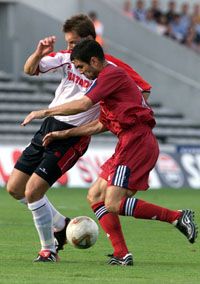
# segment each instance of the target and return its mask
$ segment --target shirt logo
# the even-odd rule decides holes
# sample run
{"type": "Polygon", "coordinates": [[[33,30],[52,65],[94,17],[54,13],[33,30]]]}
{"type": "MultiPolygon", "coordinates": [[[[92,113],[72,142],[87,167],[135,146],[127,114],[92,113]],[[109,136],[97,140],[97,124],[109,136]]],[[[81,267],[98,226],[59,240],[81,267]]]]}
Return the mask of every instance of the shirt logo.
{"type": "Polygon", "coordinates": [[[81,87],[88,88],[91,84],[91,82],[89,80],[83,79],[79,76],[69,71],[68,72],[68,80],[71,81],[72,81],[77,84],[81,86],[81,87]]]}

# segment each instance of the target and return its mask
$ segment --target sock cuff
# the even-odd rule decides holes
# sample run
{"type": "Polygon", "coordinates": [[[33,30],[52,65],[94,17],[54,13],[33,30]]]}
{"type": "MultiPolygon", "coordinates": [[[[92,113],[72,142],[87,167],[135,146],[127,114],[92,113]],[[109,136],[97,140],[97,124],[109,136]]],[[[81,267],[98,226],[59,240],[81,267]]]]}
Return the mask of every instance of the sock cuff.
{"type": "Polygon", "coordinates": [[[121,201],[119,214],[125,216],[134,216],[134,210],[136,206],[138,199],[134,198],[124,197],[121,201]]]}
{"type": "Polygon", "coordinates": [[[28,208],[32,211],[34,211],[42,207],[46,204],[46,200],[43,196],[43,198],[39,200],[32,203],[28,203],[28,208]]]}
{"type": "Polygon", "coordinates": [[[95,204],[92,206],[92,208],[98,220],[100,220],[104,215],[108,214],[108,212],[105,206],[104,202],[100,202],[95,204]]]}
{"type": "Polygon", "coordinates": [[[105,206],[104,202],[102,201],[97,203],[96,203],[91,206],[91,207],[94,212],[100,208],[100,207],[105,206]]]}
{"type": "Polygon", "coordinates": [[[27,205],[28,201],[27,201],[26,197],[23,198],[18,201],[23,204],[27,205]]]}
{"type": "Polygon", "coordinates": [[[123,197],[121,201],[119,210],[119,214],[122,215],[124,214],[124,208],[126,201],[128,197],[123,197]]]}

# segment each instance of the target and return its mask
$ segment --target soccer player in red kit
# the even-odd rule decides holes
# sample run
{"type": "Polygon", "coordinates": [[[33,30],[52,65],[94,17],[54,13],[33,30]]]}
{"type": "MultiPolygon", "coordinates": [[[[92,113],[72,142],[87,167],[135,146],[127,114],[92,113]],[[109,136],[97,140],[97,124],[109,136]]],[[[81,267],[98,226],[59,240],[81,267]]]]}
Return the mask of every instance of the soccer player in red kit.
{"type": "MultiPolygon", "coordinates": [[[[21,125],[25,125],[34,119],[58,115],[73,115],[87,110],[100,101],[101,112],[99,120],[82,127],[82,134],[88,135],[93,133],[97,133],[108,130],[114,133],[118,138],[118,142],[116,146],[114,154],[103,164],[101,172],[98,179],[91,187],[88,193],[88,199],[93,210],[103,230],[109,235],[110,225],[109,212],[119,215],[128,216],[132,216],[136,218],[157,220],[167,222],[172,224],[187,237],[190,243],[194,243],[197,236],[197,229],[193,219],[194,212],[191,210],[172,210],[155,205],[133,197],[132,196],[138,191],[148,190],[148,180],[149,174],[155,165],[159,152],[158,144],[152,130],[155,125],[155,121],[152,110],[146,103],[141,93],[133,81],[124,70],[108,63],[105,59],[104,53],[100,45],[96,42],[92,40],[84,40],[75,47],[72,52],[71,59],[78,70],[88,78],[94,81],[84,97],[79,100],[74,101],[49,109],[30,112],[21,125]],[[99,187],[102,191],[99,195],[99,187]]],[[[114,253],[109,260],[109,264],[116,265],[133,265],[133,259],[132,255],[125,246],[121,247],[121,243],[116,242],[117,229],[113,229],[111,241],[114,249],[114,253]]]]}

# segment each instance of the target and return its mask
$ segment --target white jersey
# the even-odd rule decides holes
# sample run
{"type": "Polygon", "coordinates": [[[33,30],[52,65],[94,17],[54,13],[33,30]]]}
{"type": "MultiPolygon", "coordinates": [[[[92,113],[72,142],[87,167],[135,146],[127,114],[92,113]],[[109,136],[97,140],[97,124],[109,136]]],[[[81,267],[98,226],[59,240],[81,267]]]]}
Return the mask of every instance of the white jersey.
{"type": "MultiPolygon", "coordinates": [[[[49,108],[53,107],[75,100],[77,100],[83,97],[90,86],[92,85],[93,81],[88,79],[78,71],[75,67],[71,62],[70,57],[70,51],[60,51],[58,52],[54,52],[42,58],[39,64],[39,73],[44,73],[52,71],[57,71],[62,73],[62,79],[55,93],[55,97],[49,106],[49,108]]],[[[97,104],[92,106],[89,110],[75,115],[63,116],[55,116],[55,119],[68,123],[75,126],[79,126],[85,124],[94,120],[98,118],[100,110],[99,104],[97,104]]]]}

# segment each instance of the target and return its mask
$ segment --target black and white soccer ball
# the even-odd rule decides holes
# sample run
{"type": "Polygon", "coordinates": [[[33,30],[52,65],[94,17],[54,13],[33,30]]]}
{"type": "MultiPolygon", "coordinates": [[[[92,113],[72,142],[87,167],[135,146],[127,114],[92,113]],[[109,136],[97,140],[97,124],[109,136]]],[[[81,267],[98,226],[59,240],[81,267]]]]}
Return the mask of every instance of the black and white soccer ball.
{"type": "Polygon", "coordinates": [[[92,246],[96,243],[98,237],[99,231],[98,227],[95,221],[89,217],[85,216],[79,216],[74,218],[73,218],[68,225],[66,230],[66,234],[68,243],[69,243],[76,248],[82,249],[86,249],[91,247],[92,246]]]}

